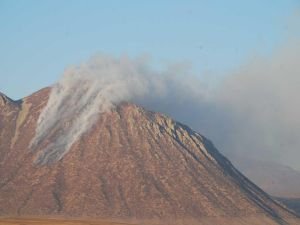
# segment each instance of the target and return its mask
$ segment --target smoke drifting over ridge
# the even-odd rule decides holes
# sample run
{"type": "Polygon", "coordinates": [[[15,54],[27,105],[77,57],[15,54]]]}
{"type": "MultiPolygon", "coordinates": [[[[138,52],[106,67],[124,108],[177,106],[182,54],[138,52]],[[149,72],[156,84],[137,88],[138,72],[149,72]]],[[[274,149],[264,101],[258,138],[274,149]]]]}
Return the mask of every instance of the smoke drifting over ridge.
{"type": "Polygon", "coordinates": [[[60,81],[53,87],[48,104],[42,113],[39,119],[35,138],[32,143],[32,149],[43,143],[43,138],[51,132],[59,129],[59,135],[53,138],[53,142],[40,152],[38,163],[44,164],[61,159],[66,154],[73,143],[82,135],[89,130],[102,112],[110,110],[117,104],[123,101],[130,101],[141,105],[151,110],[163,112],[184,123],[208,137],[214,142],[221,152],[227,155],[238,155],[276,161],[300,169],[298,161],[300,141],[300,106],[297,99],[300,91],[300,46],[298,42],[293,45],[286,46],[278,51],[270,58],[255,58],[232,74],[228,75],[214,89],[206,89],[205,81],[202,81],[183,67],[179,65],[168,68],[163,71],[156,71],[152,69],[148,61],[142,58],[132,59],[125,57],[118,59],[108,56],[98,56],[93,58],[85,64],[67,70],[60,81]]]}
{"type": "MultiPolygon", "coordinates": [[[[147,60],[142,57],[130,60],[127,56],[118,59],[108,56],[100,55],[93,58],[87,62],[77,67],[69,68],[64,74],[61,80],[53,86],[48,103],[39,118],[35,137],[31,144],[31,148],[34,149],[44,142],[45,137],[52,133],[57,136],[51,137],[54,141],[44,148],[40,153],[36,163],[44,164],[59,160],[66,154],[74,142],[83,134],[89,130],[96,121],[101,113],[111,110],[114,106],[123,101],[131,101],[140,100],[148,98],[159,98],[168,95],[169,87],[173,91],[183,91],[189,84],[181,84],[181,79],[177,78],[178,71],[181,71],[180,66],[175,66],[176,68],[170,68],[162,72],[156,72],[151,70],[148,66],[147,60]]],[[[193,92],[199,92],[196,88],[193,92]]]]}

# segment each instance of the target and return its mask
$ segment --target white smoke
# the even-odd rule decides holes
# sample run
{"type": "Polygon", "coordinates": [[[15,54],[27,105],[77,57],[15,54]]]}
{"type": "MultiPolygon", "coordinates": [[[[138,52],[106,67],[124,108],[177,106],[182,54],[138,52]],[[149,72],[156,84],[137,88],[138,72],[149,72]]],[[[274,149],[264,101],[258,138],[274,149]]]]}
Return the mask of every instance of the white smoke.
{"type": "Polygon", "coordinates": [[[190,73],[184,65],[178,65],[170,67],[163,71],[154,71],[144,58],[131,59],[124,57],[118,59],[107,56],[99,56],[78,67],[67,70],[60,81],[53,87],[48,104],[39,118],[36,135],[31,147],[35,148],[43,145],[38,162],[43,164],[61,159],[68,151],[73,143],[91,128],[101,113],[110,109],[122,101],[131,101],[154,111],[159,111],[170,115],[177,120],[183,122],[212,139],[221,152],[227,155],[237,155],[274,161],[292,166],[299,169],[300,123],[300,105],[297,100],[300,95],[300,44],[297,42],[283,47],[268,58],[254,58],[235,72],[227,75],[224,80],[213,88],[207,89],[204,81],[200,81],[198,77],[190,73]],[[45,143],[45,137],[53,133],[58,135],[51,138],[51,143],[45,143]]]}
{"type": "MultiPolygon", "coordinates": [[[[53,86],[47,105],[40,115],[36,130],[36,135],[31,144],[31,149],[36,149],[43,144],[45,145],[39,153],[37,163],[42,164],[50,163],[59,160],[68,152],[71,147],[84,133],[88,131],[96,121],[101,113],[112,109],[114,106],[123,101],[130,101],[152,97],[161,99],[170,94],[169,91],[174,89],[173,96],[180,96],[180,92],[186,92],[187,84],[182,83],[182,79],[178,79],[178,73],[181,69],[180,65],[158,72],[150,69],[146,59],[142,57],[132,60],[125,56],[119,59],[108,56],[98,55],[80,66],[68,69],[63,75],[62,79],[58,83],[53,86]],[[52,142],[50,143],[44,143],[47,136],[52,142]]],[[[189,91],[200,92],[197,89],[189,91]]]]}

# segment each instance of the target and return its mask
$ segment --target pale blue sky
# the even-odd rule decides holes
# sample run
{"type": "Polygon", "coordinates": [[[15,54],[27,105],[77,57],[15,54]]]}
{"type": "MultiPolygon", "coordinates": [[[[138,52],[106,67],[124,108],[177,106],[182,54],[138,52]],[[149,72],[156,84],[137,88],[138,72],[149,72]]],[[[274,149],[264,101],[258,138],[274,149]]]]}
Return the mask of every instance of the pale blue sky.
{"type": "Polygon", "coordinates": [[[178,1],[174,0],[130,1],[97,1],[87,0],[83,1],[51,0],[0,0],[0,91],[15,99],[28,95],[33,92],[56,81],[62,73],[65,67],[87,60],[91,56],[99,52],[115,55],[126,54],[133,56],[148,54],[153,58],[155,64],[178,61],[186,61],[191,63],[198,74],[209,72],[213,74],[223,74],[239,66],[254,54],[268,55],[280,45],[289,31],[288,21],[291,16],[300,5],[300,0],[251,0],[245,1],[235,0],[212,0],[178,1]]]}

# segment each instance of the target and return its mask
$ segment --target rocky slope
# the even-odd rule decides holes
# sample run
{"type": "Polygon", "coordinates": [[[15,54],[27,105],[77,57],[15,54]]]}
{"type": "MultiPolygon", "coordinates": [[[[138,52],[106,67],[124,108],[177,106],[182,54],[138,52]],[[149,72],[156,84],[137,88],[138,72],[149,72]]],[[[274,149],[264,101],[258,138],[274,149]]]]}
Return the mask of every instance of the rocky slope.
{"type": "Polygon", "coordinates": [[[55,130],[48,135],[40,146],[35,151],[31,151],[28,146],[34,136],[37,120],[42,109],[46,105],[50,89],[46,88],[20,101],[15,102],[1,94],[0,121],[0,215],[32,215],[110,218],[164,219],[245,218],[264,217],[264,223],[257,222],[248,224],[284,224],[295,217],[281,205],[274,201],[266,194],[235,169],[229,161],[218,152],[209,140],[185,126],[161,114],[147,111],[140,107],[127,103],[122,103],[110,112],[103,113],[93,127],[76,142],[62,160],[48,165],[41,165],[34,163],[39,156],[39,150],[48,145],[55,136],[59,135],[59,130],[55,130]]]}

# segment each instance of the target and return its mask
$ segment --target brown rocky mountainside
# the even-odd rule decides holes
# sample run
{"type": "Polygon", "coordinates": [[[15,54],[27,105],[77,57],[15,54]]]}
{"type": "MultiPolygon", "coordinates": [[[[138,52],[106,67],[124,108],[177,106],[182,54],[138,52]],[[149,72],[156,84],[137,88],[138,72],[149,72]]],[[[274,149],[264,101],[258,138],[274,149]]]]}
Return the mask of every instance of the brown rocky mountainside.
{"type": "MultiPolygon", "coordinates": [[[[234,168],[230,162],[217,151],[209,140],[185,126],[161,114],[147,111],[140,107],[127,103],[122,103],[110,112],[103,113],[93,127],[76,142],[62,160],[49,165],[38,165],[34,163],[38,153],[31,151],[28,147],[35,134],[35,128],[40,112],[46,104],[51,89],[44,89],[20,101],[15,102],[1,94],[0,121],[0,216],[56,216],[129,219],[128,218],[145,219],[193,219],[201,221],[205,218],[247,218],[242,224],[289,224],[297,224],[295,216],[281,205],[273,200],[234,168]],[[257,218],[255,223],[249,218],[257,218]]],[[[49,133],[46,142],[50,143],[53,134],[49,133]]]]}

